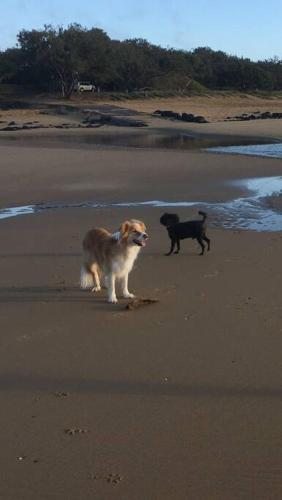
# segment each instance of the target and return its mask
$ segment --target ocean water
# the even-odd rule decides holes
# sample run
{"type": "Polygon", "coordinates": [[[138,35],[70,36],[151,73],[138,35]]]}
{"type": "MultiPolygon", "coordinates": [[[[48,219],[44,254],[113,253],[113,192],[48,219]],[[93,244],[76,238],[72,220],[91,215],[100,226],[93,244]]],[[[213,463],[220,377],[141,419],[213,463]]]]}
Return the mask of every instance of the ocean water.
{"type": "Polygon", "coordinates": [[[224,147],[220,146],[208,148],[205,150],[214,153],[220,153],[245,155],[260,156],[274,158],[282,158],[282,143],[280,142],[270,144],[248,145],[244,145],[228,146],[224,147]]]}
{"type": "Polygon", "coordinates": [[[216,227],[223,227],[229,229],[246,229],[258,231],[282,231],[282,211],[272,207],[271,200],[282,200],[282,176],[257,178],[234,181],[231,182],[240,185],[248,191],[245,195],[226,202],[211,203],[200,201],[202,200],[192,202],[188,200],[171,201],[167,200],[151,200],[123,202],[103,203],[98,203],[90,201],[75,203],[49,203],[24,206],[11,207],[0,210],[0,219],[4,219],[21,215],[41,213],[47,210],[53,210],[69,208],[104,208],[113,207],[117,208],[128,207],[139,208],[154,207],[167,209],[170,208],[175,210],[179,207],[192,207],[207,210],[209,218],[209,225],[216,227]]]}

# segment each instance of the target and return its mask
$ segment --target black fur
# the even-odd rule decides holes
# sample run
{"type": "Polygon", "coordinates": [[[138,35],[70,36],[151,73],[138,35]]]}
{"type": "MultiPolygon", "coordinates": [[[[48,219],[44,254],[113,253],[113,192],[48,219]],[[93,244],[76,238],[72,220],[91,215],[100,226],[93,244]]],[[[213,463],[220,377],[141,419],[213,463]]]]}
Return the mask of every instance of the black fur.
{"type": "Polygon", "coordinates": [[[177,214],[170,214],[166,213],[162,215],[160,219],[160,223],[165,226],[168,232],[169,237],[171,240],[171,246],[170,251],[165,255],[171,255],[176,245],[178,249],[173,253],[179,253],[180,249],[180,240],[188,238],[196,239],[201,247],[201,251],[200,255],[204,255],[205,247],[203,240],[206,242],[208,247],[208,252],[210,249],[210,239],[206,235],[206,222],[207,215],[205,212],[199,211],[198,214],[203,216],[202,220],[195,220],[184,222],[179,222],[179,218],[177,214]]]}

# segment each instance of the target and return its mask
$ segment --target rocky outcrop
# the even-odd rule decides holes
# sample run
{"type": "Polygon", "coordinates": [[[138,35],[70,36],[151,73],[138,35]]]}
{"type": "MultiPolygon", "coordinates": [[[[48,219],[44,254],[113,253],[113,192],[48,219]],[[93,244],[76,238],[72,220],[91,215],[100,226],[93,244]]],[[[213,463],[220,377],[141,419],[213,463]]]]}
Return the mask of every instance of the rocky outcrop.
{"type": "Polygon", "coordinates": [[[282,119],[282,113],[280,112],[268,112],[270,111],[263,112],[257,111],[251,114],[245,113],[231,117],[227,117],[224,121],[246,121],[254,120],[275,119],[282,119]]]}
{"type": "Polygon", "coordinates": [[[208,123],[208,122],[204,117],[200,115],[196,115],[184,113],[182,113],[181,120],[186,122],[203,123],[208,123]]]}
{"type": "Polygon", "coordinates": [[[70,123],[68,122],[60,124],[52,125],[43,125],[37,121],[31,122],[26,122],[22,124],[17,123],[14,121],[10,122],[4,127],[0,128],[0,132],[5,131],[11,132],[12,131],[27,130],[48,128],[49,129],[67,129],[90,128],[96,128],[105,125],[117,126],[122,127],[144,127],[148,124],[140,120],[132,120],[134,119],[116,117],[111,115],[95,115],[94,117],[90,116],[86,118],[80,123],[70,123]]]}
{"type": "Polygon", "coordinates": [[[166,110],[156,110],[153,114],[153,115],[157,115],[162,117],[164,118],[168,118],[186,122],[195,123],[208,123],[208,122],[203,116],[191,114],[192,113],[177,113],[172,111],[166,110]]]}
{"type": "Polygon", "coordinates": [[[100,126],[105,125],[109,125],[125,127],[144,127],[148,125],[144,121],[125,118],[116,117],[112,115],[101,114],[97,114],[93,116],[93,114],[83,120],[82,123],[88,127],[100,125],[100,126]]]}

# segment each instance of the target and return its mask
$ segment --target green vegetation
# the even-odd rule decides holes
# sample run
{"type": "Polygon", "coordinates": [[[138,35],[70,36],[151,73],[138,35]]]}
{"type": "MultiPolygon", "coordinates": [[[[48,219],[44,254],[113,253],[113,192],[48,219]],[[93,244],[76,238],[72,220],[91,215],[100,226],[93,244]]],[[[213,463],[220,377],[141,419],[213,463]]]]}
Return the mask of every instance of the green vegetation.
{"type": "Polygon", "coordinates": [[[72,94],[76,81],[88,80],[95,84],[102,91],[130,94],[134,92],[143,95],[202,93],[211,90],[226,90],[267,92],[282,90],[282,61],[277,58],[255,62],[248,59],[228,55],[221,51],[214,51],[206,46],[190,51],[167,49],[154,45],[142,39],[134,39],[122,41],[113,40],[101,29],[93,28],[88,30],[74,23],[67,28],[46,26],[41,30],[21,31],[18,35],[18,46],[0,53],[0,82],[32,85],[37,91],[57,92],[59,89],[64,97],[68,97],[72,94]]]}

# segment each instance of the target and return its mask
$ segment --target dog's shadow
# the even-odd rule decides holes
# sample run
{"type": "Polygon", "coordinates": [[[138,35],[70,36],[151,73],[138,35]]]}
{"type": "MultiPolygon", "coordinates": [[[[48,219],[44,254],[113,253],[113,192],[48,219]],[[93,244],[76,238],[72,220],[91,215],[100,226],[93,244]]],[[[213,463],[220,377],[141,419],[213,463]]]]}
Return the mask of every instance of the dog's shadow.
{"type": "Polygon", "coordinates": [[[99,305],[99,309],[104,309],[108,311],[114,309],[115,311],[124,309],[129,299],[122,299],[116,304],[108,304],[106,290],[102,290],[99,294],[86,290],[82,290],[78,287],[52,286],[26,286],[22,287],[14,286],[8,287],[0,287],[0,304],[3,303],[73,303],[99,305]]]}

